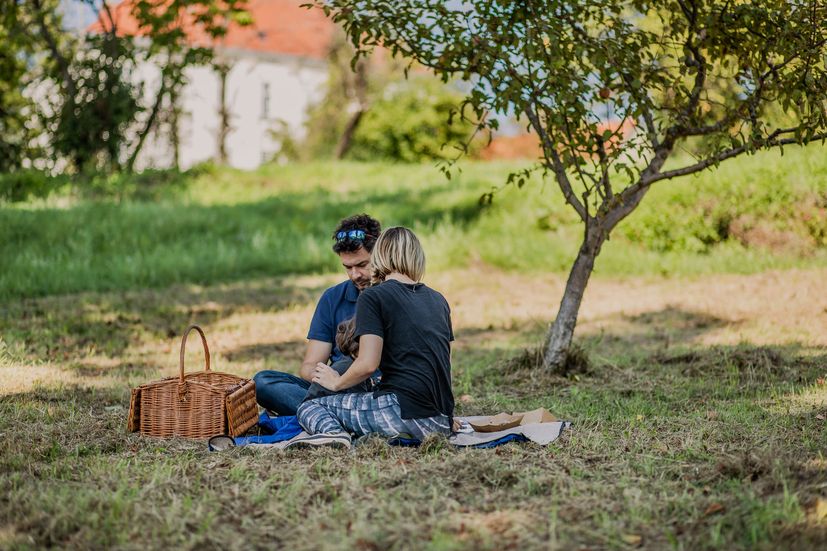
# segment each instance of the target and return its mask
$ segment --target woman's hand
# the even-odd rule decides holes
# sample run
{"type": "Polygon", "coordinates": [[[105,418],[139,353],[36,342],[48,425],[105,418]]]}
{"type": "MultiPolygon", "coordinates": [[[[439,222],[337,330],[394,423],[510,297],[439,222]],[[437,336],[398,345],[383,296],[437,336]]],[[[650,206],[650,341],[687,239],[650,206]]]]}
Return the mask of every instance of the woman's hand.
{"type": "Polygon", "coordinates": [[[339,380],[341,376],[334,370],[325,363],[317,363],[313,371],[312,382],[320,384],[323,387],[332,391],[337,391],[339,380]]]}

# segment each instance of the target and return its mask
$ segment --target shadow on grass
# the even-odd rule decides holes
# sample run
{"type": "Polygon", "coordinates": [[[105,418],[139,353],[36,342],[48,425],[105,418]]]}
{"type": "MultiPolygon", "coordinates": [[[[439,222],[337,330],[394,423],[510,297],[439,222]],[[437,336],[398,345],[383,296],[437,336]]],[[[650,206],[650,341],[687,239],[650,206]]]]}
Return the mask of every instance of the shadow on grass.
{"type": "Polygon", "coordinates": [[[224,356],[230,361],[237,362],[246,362],[277,357],[301,357],[305,349],[306,344],[305,340],[273,343],[258,344],[239,347],[235,349],[224,352],[224,356]]]}
{"type": "MultiPolygon", "coordinates": [[[[746,342],[735,345],[699,345],[698,340],[708,333],[741,323],[669,306],[657,311],[631,316],[619,314],[605,320],[612,326],[576,338],[573,349],[578,355],[577,361],[561,372],[542,369],[545,329],[532,322],[513,329],[515,334],[523,336],[522,345],[491,341],[488,337],[497,332],[487,328],[464,329],[458,333],[458,352],[454,356],[454,369],[463,391],[481,394],[496,393],[507,403],[530,401],[539,405],[538,397],[577,386],[590,386],[607,401],[621,396],[643,402],[655,392],[661,401],[673,403],[678,412],[694,407],[686,404],[745,398],[756,400],[773,397],[782,386],[786,389],[810,385],[824,376],[827,354],[824,350],[798,343],[768,346],[746,342]],[[469,339],[474,345],[465,347],[469,339]]],[[[475,406],[462,409],[466,413],[484,413],[475,406]]]]}
{"type": "MultiPolygon", "coordinates": [[[[713,331],[726,327],[737,327],[740,323],[703,313],[670,306],[662,309],[635,315],[615,314],[595,321],[609,325],[610,329],[588,330],[578,330],[576,341],[591,349],[601,349],[603,353],[611,355],[622,355],[627,351],[652,353],[683,346],[693,345],[697,339],[713,331]]],[[[470,350],[477,347],[488,348],[492,340],[503,335],[503,328],[489,326],[487,327],[468,327],[457,330],[456,335],[460,346],[470,350]]],[[[505,332],[512,334],[524,334],[539,343],[544,339],[548,324],[536,321],[531,321],[520,324],[515,324],[505,332]]],[[[531,351],[532,357],[542,352],[539,345],[531,351]]]]}
{"type": "Polygon", "coordinates": [[[460,227],[474,221],[484,211],[472,194],[458,201],[449,197],[454,190],[450,182],[438,186],[347,194],[316,188],[283,194],[255,202],[226,205],[127,203],[84,203],[72,208],[57,210],[28,210],[0,209],[0,227],[4,227],[4,239],[0,241],[0,264],[5,266],[0,278],[0,302],[11,299],[88,291],[110,291],[140,288],[161,288],[178,283],[210,284],[254,277],[321,272],[336,269],[338,259],[330,252],[330,234],[340,218],[367,211],[388,225],[432,227],[445,222],[460,227]]]}
{"type": "Polygon", "coordinates": [[[660,310],[633,315],[616,314],[599,321],[610,323],[613,328],[609,331],[592,332],[584,335],[583,340],[599,344],[613,351],[615,347],[631,347],[648,351],[668,349],[692,344],[697,340],[707,334],[725,327],[735,328],[742,322],[735,322],[705,313],[670,306],[660,310]]]}
{"type": "Polygon", "coordinates": [[[64,361],[93,354],[116,358],[143,336],[171,338],[181,335],[190,324],[210,325],[239,312],[272,312],[315,303],[325,287],[310,285],[296,285],[289,279],[269,279],[204,288],[177,286],[162,290],[99,294],[83,294],[25,300],[17,303],[7,303],[0,311],[0,331],[9,353],[15,356],[38,360],[64,361]]]}

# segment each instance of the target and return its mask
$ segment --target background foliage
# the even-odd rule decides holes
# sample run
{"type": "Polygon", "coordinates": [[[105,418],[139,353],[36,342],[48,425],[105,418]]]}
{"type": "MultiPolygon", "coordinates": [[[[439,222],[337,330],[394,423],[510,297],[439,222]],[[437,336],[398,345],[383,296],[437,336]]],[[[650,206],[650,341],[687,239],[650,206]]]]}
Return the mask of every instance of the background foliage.
{"type": "MultiPolygon", "coordinates": [[[[140,34],[139,44],[118,30],[110,4],[89,0],[81,0],[97,13],[100,30],[78,36],[63,27],[59,0],[32,0],[28,2],[1,2],[0,12],[0,173],[25,168],[95,177],[94,173],[112,173],[122,169],[131,172],[148,133],[157,125],[162,111],[171,107],[172,98],[185,82],[185,68],[208,62],[213,52],[209,47],[192,45],[189,35],[194,28],[212,41],[226,34],[228,24],[246,25],[250,23],[244,0],[173,0],[162,5],[150,0],[135,0],[129,3],[140,34]],[[140,101],[146,87],[154,87],[156,83],[137,81],[133,71],[136,66],[150,60],[161,66],[160,85],[148,105],[140,101]]],[[[16,191],[0,190],[0,196],[23,198],[23,188],[18,185],[16,191]]],[[[33,193],[43,188],[35,186],[33,193]]]]}
{"type": "MultiPolygon", "coordinates": [[[[457,86],[444,83],[418,70],[406,77],[403,64],[382,52],[359,62],[358,72],[354,74],[351,62],[354,50],[338,36],[339,43],[334,41],[329,57],[329,73],[325,97],[308,109],[304,136],[297,140],[281,129],[275,133],[282,142],[281,154],[287,159],[304,161],[332,159],[356,110],[361,110],[347,148],[342,157],[353,160],[374,161],[420,162],[456,158],[461,148],[471,139],[475,129],[473,124],[456,114],[464,97],[457,86]]],[[[468,154],[473,157],[482,145],[482,139],[471,142],[468,154]]]]}
{"type": "MultiPolygon", "coordinates": [[[[408,162],[418,162],[443,159],[455,159],[460,153],[465,143],[469,141],[474,131],[473,125],[457,116],[451,116],[462,102],[464,95],[439,81],[425,76],[419,76],[406,81],[395,82],[387,87],[363,118],[354,136],[354,144],[348,155],[351,159],[364,161],[377,160],[408,162]]],[[[471,154],[477,149],[481,140],[477,140],[471,154]]]]}
{"type": "Polygon", "coordinates": [[[25,32],[20,23],[15,3],[11,2],[0,2],[0,173],[20,169],[24,160],[35,153],[32,142],[34,135],[32,124],[33,106],[23,92],[31,80],[28,74],[29,64],[28,60],[35,50],[33,37],[25,32]]]}

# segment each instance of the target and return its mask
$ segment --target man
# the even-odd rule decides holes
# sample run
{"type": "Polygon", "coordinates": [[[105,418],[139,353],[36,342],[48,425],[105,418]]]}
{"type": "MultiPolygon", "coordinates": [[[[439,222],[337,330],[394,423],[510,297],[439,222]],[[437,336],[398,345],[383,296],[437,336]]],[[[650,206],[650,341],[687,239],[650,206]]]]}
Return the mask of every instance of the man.
{"type": "Polygon", "coordinates": [[[317,304],[307,337],[308,341],[303,361],[299,370],[299,377],[286,373],[270,370],[259,372],[255,376],[257,402],[263,407],[280,415],[295,415],[307,392],[317,363],[335,362],[345,357],[334,343],[338,324],[354,316],[359,293],[369,285],[371,280],[370,253],[381,231],[380,223],[365,213],[344,219],[339,224],[333,234],[334,243],[333,250],[340,258],[349,279],[326,290],[317,304]]]}

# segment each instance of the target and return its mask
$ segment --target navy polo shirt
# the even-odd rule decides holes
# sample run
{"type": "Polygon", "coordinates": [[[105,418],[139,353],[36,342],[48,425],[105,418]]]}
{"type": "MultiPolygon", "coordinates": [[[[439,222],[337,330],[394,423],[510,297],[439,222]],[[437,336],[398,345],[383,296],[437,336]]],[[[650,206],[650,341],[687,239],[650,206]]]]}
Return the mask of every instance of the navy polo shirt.
{"type": "Polygon", "coordinates": [[[335,340],[338,324],[353,317],[356,311],[356,303],[359,296],[359,290],[350,279],[326,290],[323,294],[318,303],[311,322],[307,339],[325,342],[333,344],[330,360],[334,363],[345,358],[336,344],[335,340]]]}

